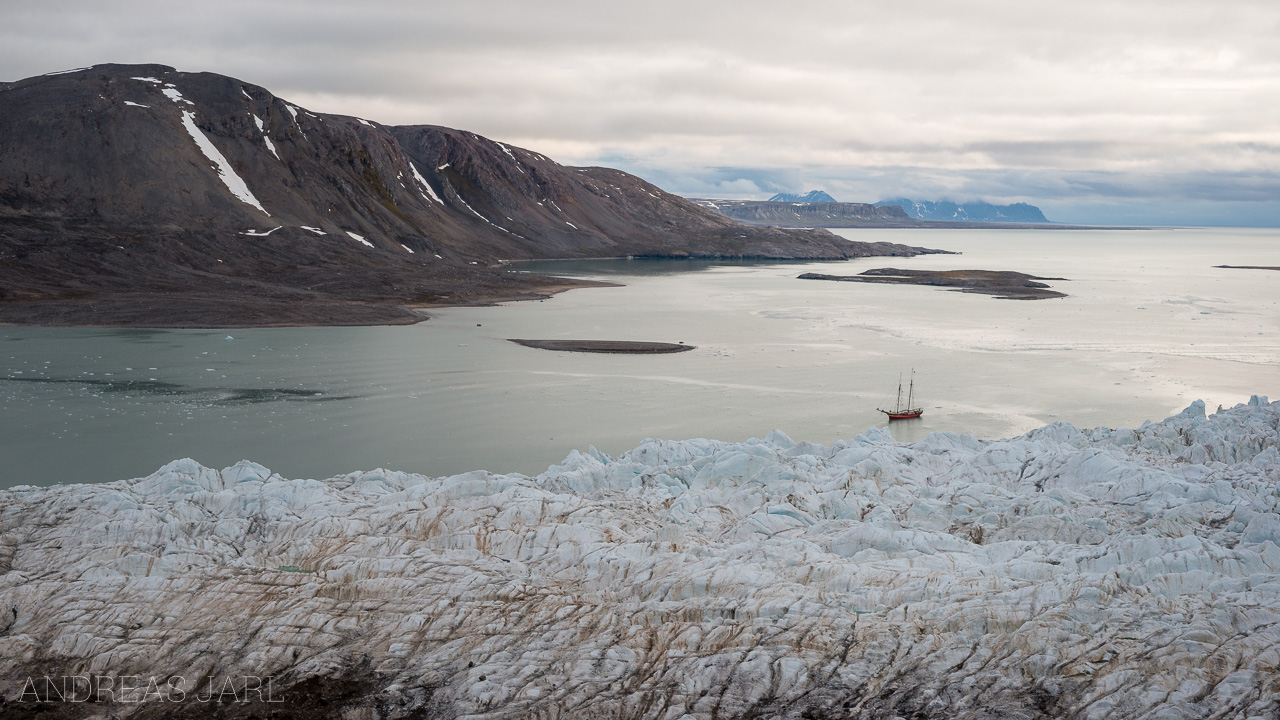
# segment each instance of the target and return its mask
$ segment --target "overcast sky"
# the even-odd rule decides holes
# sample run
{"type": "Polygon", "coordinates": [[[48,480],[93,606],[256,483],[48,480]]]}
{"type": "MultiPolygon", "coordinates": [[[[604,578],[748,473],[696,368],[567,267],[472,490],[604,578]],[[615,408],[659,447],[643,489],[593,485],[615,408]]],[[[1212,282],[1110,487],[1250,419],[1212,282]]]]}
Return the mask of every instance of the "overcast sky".
{"type": "Polygon", "coordinates": [[[587,2],[548,0],[540,2],[245,2],[0,0],[0,80],[107,62],[150,62],[233,75],[315,110],[356,115],[391,124],[429,123],[457,127],[543,152],[566,164],[604,164],[628,170],[682,195],[763,199],[775,192],[823,188],[840,200],[869,202],[887,198],[1024,201],[1039,205],[1052,220],[1070,222],[1280,224],[1280,2],[1143,0],[849,2],[587,2]]]}

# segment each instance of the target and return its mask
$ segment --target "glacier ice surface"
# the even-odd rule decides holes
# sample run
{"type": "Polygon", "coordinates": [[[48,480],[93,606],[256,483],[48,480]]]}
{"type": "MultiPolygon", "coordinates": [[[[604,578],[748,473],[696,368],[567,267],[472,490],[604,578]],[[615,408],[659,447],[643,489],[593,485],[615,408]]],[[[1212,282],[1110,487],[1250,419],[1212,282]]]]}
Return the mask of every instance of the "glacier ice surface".
{"type": "Polygon", "coordinates": [[[660,719],[762,717],[1276,717],[1280,693],[1280,406],[1258,396],[1207,417],[1202,404],[1136,429],[1079,429],[1060,421],[1001,442],[942,432],[906,445],[879,428],[829,446],[794,441],[779,430],[746,442],[648,440],[618,456],[576,451],[537,477],[479,471],[439,478],[380,469],[324,479],[288,479],[247,460],[219,471],[184,458],[144,478],[99,484],[14,488],[0,493],[0,694],[13,701],[25,676],[38,673],[184,676],[272,675],[280,688],[312,678],[362,677],[383,717],[627,717],[660,719]]]}

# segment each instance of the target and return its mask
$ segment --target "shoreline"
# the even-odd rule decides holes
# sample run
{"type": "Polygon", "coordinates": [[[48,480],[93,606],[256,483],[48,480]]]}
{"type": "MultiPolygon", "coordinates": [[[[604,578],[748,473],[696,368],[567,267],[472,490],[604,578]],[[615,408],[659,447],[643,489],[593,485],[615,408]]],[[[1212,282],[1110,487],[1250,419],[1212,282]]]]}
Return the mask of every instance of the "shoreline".
{"type": "MultiPolygon", "coordinates": [[[[143,319],[114,322],[22,322],[0,321],[0,327],[39,328],[138,329],[196,330],[281,328],[298,327],[358,327],[415,325],[431,319],[431,310],[439,308],[466,307],[488,307],[510,302],[545,300],[568,290],[598,287],[623,287],[622,283],[556,278],[563,281],[532,285],[522,292],[490,292],[464,298],[457,302],[407,303],[354,301],[339,301],[292,304],[287,310],[303,315],[347,310],[347,317],[322,321],[317,318],[294,321],[264,319],[260,322],[154,322],[143,319]]],[[[172,299],[168,293],[141,293],[123,298],[97,298],[73,301],[57,300],[45,303],[26,303],[32,307],[43,305],[51,314],[66,315],[99,305],[111,305],[122,300],[137,305],[166,302],[172,299]]],[[[144,312],[138,308],[118,307],[106,311],[127,318],[131,312],[144,312]]],[[[270,301],[260,307],[270,309],[280,303],[270,301]]],[[[199,302],[187,307],[198,311],[199,302]]]]}

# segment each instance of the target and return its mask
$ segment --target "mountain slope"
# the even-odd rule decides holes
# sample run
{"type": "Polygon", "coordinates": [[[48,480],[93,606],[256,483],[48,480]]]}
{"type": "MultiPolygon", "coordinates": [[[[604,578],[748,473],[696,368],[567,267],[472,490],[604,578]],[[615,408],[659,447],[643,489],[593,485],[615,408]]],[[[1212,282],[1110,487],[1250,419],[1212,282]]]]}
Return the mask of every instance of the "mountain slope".
{"type": "MultiPolygon", "coordinates": [[[[883,253],[884,248],[849,242],[828,233],[746,227],[615,169],[564,167],[544,156],[457,130],[431,126],[390,127],[358,118],[309,112],[249,83],[210,73],[183,73],[161,65],[100,65],[89,69],[0,84],[0,281],[0,322],[75,324],[217,324],[410,322],[419,317],[400,306],[466,302],[539,293],[552,281],[485,268],[499,260],[639,255],[841,258],[883,253]]],[[[913,254],[915,249],[895,245],[894,254],[913,254]]]]}

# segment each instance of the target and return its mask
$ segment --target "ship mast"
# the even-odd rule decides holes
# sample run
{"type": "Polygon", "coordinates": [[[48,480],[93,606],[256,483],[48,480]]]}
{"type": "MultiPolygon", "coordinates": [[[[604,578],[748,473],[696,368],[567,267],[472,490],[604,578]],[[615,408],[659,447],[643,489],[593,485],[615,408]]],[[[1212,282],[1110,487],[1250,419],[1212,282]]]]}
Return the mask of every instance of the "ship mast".
{"type": "Polygon", "coordinates": [[[914,410],[913,403],[914,374],[914,370],[913,368],[910,381],[908,397],[908,402],[907,407],[908,411],[914,410]]]}
{"type": "Polygon", "coordinates": [[[895,407],[895,412],[900,412],[902,408],[901,382],[901,374],[898,389],[897,399],[895,407]]]}

